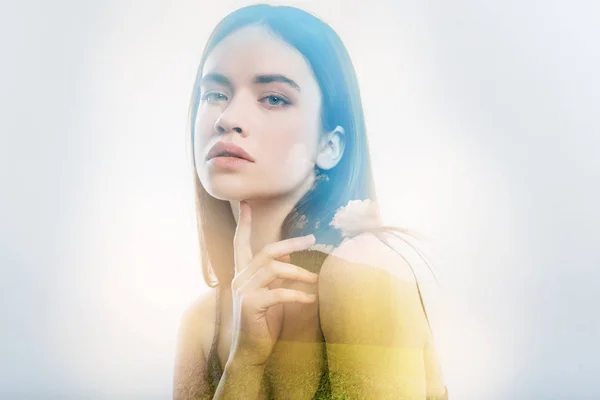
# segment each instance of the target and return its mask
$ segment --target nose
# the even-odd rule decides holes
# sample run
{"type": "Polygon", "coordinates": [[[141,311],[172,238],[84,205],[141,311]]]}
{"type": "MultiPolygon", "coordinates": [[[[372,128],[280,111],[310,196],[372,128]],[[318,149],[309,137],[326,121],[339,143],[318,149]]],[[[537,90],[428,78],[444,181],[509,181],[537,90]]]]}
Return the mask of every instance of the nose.
{"type": "Polygon", "coordinates": [[[242,128],[241,120],[242,110],[243,105],[238,101],[239,104],[233,104],[237,102],[231,101],[227,107],[219,117],[215,123],[214,128],[215,132],[221,135],[231,131],[235,131],[243,136],[247,136],[247,131],[242,128]]]}
{"type": "MultiPolygon", "coordinates": [[[[218,122],[220,121],[218,119],[215,125],[215,131],[220,134],[226,133],[228,130],[227,128],[223,127],[222,123],[218,122]]],[[[237,132],[241,134],[243,132],[242,128],[238,127],[234,127],[232,130],[237,132]]]]}

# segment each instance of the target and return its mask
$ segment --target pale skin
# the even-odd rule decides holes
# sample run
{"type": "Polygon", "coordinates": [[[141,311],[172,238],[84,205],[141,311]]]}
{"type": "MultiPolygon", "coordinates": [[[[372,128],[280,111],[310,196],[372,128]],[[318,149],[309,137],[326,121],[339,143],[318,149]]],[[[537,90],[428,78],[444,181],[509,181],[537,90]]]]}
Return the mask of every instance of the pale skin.
{"type": "Polygon", "coordinates": [[[320,122],[321,93],[311,69],[300,53],[258,27],[246,27],[224,39],[210,54],[204,65],[200,104],[195,128],[196,134],[195,152],[197,160],[202,160],[215,141],[230,141],[245,149],[257,161],[243,170],[234,172],[214,169],[201,162],[196,163],[197,172],[204,187],[214,197],[230,202],[233,214],[237,222],[240,200],[247,200],[252,210],[251,250],[256,253],[266,245],[280,240],[278,228],[297,202],[311,187],[314,181],[314,165],[330,170],[342,158],[344,147],[344,130],[340,125],[330,132],[323,132],[320,122]],[[292,80],[297,86],[283,82],[255,83],[255,78],[274,74],[281,75],[292,80]],[[225,76],[231,85],[209,79],[215,73],[225,76]]]}
{"type": "MultiPolygon", "coordinates": [[[[427,349],[430,341],[414,288],[414,280],[403,260],[384,245],[368,235],[360,235],[334,250],[324,263],[319,277],[289,263],[289,253],[307,248],[313,243],[310,238],[296,238],[282,241],[278,233],[283,220],[297,202],[313,185],[315,165],[326,170],[334,167],[343,156],[345,139],[343,126],[328,132],[322,131],[319,122],[321,93],[309,65],[299,52],[260,27],[246,27],[224,39],[210,54],[204,66],[201,98],[196,125],[195,157],[197,173],[205,189],[214,197],[229,202],[237,225],[236,236],[233,244],[235,277],[232,285],[221,287],[221,326],[218,355],[228,377],[260,375],[267,370],[275,398],[310,399],[316,390],[322,367],[322,353],[327,350],[333,392],[355,398],[407,398],[424,399],[427,391],[440,392],[441,376],[435,366],[427,366],[427,349]],[[201,160],[216,141],[230,141],[246,150],[256,161],[234,171],[209,167],[201,160]],[[265,83],[256,76],[285,76],[292,84],[278,80],[265,83]],[[241,371],[232,367],[242,365],[263,367],[241,371]],[[385,321],[395,329],[376,329],[385,321]],[[239,332],[249,332],[246,341],[239,332]],[[360,302],[352,301],[359,292],[360,302]]],[[[201,381],[214,331],[215,293],[212,289],[190,309],[182,322],[179,350],[196,365],[193,375],[200,394],[207,383],[201,381]]],[[[251,383],[249,389],[259,398],[266,398],[266,392],[251,383]]],[[[227,389],[219,385],[215,398],[220,398],[227,389]]]]}

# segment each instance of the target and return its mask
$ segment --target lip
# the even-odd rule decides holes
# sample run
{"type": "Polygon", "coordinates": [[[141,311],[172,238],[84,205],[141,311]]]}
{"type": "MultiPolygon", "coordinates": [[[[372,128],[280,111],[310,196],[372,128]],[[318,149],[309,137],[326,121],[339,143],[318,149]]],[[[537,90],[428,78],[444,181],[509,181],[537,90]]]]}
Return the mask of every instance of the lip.
{"type": "Polygon", "coordinates": [[[240,158],[251,162],[255,162],[254,158],[249,154],[242,148],[230,142],[218,142],[211,147],[206,157],[207,161],[212,159],[216,157],[225,152],[226,152],[240,158]]]}
{"type": "Polygon", "coordinates": [[[226,157],[221,156],[217,157],[214,157],[207,162],[209,166],[221,169],[232,170],[236,170],[243,167],[243,166],[251,163],[250,161],[245,159],[234,157],[226,157]]]}

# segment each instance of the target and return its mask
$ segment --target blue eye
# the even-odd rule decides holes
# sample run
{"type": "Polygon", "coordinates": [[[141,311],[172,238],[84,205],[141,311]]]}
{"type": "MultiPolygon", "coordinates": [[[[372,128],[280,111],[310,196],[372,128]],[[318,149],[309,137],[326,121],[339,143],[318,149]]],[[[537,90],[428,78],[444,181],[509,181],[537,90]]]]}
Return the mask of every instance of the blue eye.
{"type": "MultiPolygon", "coordinates": [[[[259,101],[263,102],[267,101],[268,106],[279,107],[284,107],[288,106],[292,103],[281,96],[273,95],[268,95],[259,101]]],[[[227,101],[227,96],[219,92],[209,92],[201,96],[201,100],[208,102],[209,104],[213,104],[219,101],[227,101]]]]}
{"type": "Polygon", "coordinates": [[[268,104],[268,105],[275,106],[281,106],[279,105],[287,106],[291,104],[290,102],[286,100],[282,97],[273,95],[269,95],[260,100],[263,101],[266,99],[269,99],[268,104]],[[269,100],[274,100],[274,103],[273,101],[269,100]]]}
{"type": "Polygon", "coordinates": [[[226,99],[226,96],[221,93],[215,92],[211,92],[207,93],[202,96],[202,100],[209,101],[207,102],[212,103],[211,99],[212,100],[215,100],[226,99]],[[216,96],[217,98],[214,97],[216,96]],[[220,96],[222,97],[217,97],[220,96]]]}

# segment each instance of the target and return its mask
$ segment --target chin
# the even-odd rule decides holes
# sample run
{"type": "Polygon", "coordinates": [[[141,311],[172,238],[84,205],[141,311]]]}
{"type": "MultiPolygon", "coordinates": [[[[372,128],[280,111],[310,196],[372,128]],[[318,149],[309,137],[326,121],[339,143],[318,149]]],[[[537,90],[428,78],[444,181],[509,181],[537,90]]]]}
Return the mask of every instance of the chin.
{"type": "Polygon", "coordinates": [[[227,201],[235,201],[256,199],[271,200],[281,197],[286,197],[292,195],[299,190],[303,190],[302,187],[311,181],[304,182],[301,177],[296,180],[292,179],[294,176],[284,179],[281,175],[274,176],[265,174],[257,178],[248,174],[232,174],[212,173],[205,169],[201,174],[200,182],[209,195],[217,199],[227,201]]]}
{"type": "Polygon", "coordinates": [[[241,185],[223,182],[218,182],[219,178],[206,183],[202,182],[203,186],[209,195],[217,199],[227,201],[238,201],[243,200],[253,195],[247,191],[247,185],[241,185]]]}

